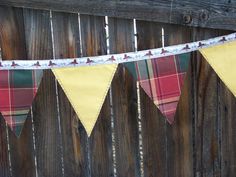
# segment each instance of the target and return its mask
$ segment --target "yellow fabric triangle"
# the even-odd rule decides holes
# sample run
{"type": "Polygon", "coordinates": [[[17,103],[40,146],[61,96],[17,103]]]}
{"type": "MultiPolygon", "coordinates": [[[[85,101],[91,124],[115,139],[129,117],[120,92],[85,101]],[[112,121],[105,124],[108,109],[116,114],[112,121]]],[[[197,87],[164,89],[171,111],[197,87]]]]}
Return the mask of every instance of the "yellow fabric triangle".
{"type": "Polygon", "coordinates": [[[202,49],[200,51],[204,57],[209,63],[221,79],[233,94],[236,98],[236,81],[235,83],[236,75],[236,40],[232,42],[224,43],[224,44],[211,47],[202,49]]]}
{"type": "Polygon", "coordinates": [[[111,64],[109,65],[105,65],[89,66],[70,68],[64,68],[52,69],[53,72],[56,78],[59,82],[64,91],[67,96],[85,129],[89,137],[91,133],[98,117],[104,101],[112,81],[114,75],[117,68],[117,64],[111,64]]]}

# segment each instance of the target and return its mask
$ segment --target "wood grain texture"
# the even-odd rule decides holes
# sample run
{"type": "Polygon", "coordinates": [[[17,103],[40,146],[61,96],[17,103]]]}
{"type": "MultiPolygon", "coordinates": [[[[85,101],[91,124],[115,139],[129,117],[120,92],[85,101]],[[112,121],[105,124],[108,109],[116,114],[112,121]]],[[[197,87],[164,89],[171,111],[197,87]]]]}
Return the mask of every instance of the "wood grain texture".
{"type": "Polygon", "coordinates": [[[224,84],[223,82],[220,82],[219,87],[220,94],[219,95],[219,99],[220,101],[218,102],[220,110],[221,122],[220,122],[222,126],[221,139],[222,137],[221,146],[222,151],[221,154],[221,176],[224,177],[230,177],[235,175],[236,171],[236,165],[235,167],[236,161],[236,150],[235,152],[236,143],[235,139],[236,135],[235,125],[236,125],[235,119],[236,111],[236,100],[234,96],[224,84]]]}
{"type": "MultiPolygon", "coordinates": [[[[25,40],[24,25],[24,21],[23,10],[19,8],[14,8],[0,7],[0,17],[1,29],[0,27],[1,39],[2,53],[3,60],[9,60],[14,58],[17,59],[27,59],[27,54],[25,40]]],[[[8,129],[9,133],[9,138],[12,169],[12,173],[13,177],[32,177],[35,175],[35,171],[33,151],[32,135],[31,122],[28,115],[28,118],[25,123],[25,125],[22,131],[21,136],[19,139],[13,134],[10,129],[8,129]]]]}
{"type": "Polygon", "coordinates": [[[215,163],[219,164],[219,147],[217,142],[220,140],[218,136],[215,132],[217,129],[218,124],[217,123],[218,116],[217,115],[218,111],[217,110],[217,79],[216,75],[212,70],[207,63],[198,56],[199,63],[198,66],[199,67],[196,73],[198,76],[198,78],[194,78],[198,81],[196,91],[197,97],[195,97],[196,104],[195,108],[198,110],[195,110],[195,135],[196,157],[196,175],[209,176],[219,175],[220,169],[215,167],[215,163]]]}
{"type": "MultiPolygon", "coordinates": [[[[86,148],[86,143],[87,139],[85,129],[78,129],[78,126],[82,126],[71,105],[60,85],[58,83],[59,101],[60,108],[59,106],[60,113],[62,132],[62,144],[63,148],[64,168],[65,176],[71,176],[86,177],[88,174],[88,164],[86,164],[87,155],[86,148]]],[[[78,14],[72,14],[56,12],[53,12],[52,15],[53,28],[54,38],[55,54],[55,58],[67,58],[80,57],[80,46],[79,31],[78,14]]]]}
{"type": "MultiPolygon", "coordinates": [[[[159,111],[155,110],[159,115],[152,113],[147,117],[146,113],[147,105],[142,105],[144,106],[143,121],[144,130],[143,139],[145,139],[151,132],[156,131],[161,131],[161,135],[160,140],[154,139],[153,143],[155,146],[157,152],[150,150],[152,145],[145,144],[151,142],[144,142],[144,171],[146,176],[158,175],[167,176],[193,176],[193,164],[192,157],[193,159],[192,134],[192,98],[192,94],[191,90],[192,85],[191,78],[191,68],[188,72],[188,76],[186,80],[182,96],[180,100],[175,118],[175,122],[172,126],[162,120],[156,120],[157,119],[164,119],[164,118],[159,111]],[[148,158],[150,158],[146,153],[152,151],[150,152],[156,155],[158,153],[160,154],[159,161],[152,159],[152,161],[147,161],[148,158]],[[145,163],[157,165],[161,168],[161,173],[157,173],[160,169],[158,170],[151,166],[145,170],[145,163]],[[152,124],[152,128],[148,128],[148,124],[152,124]],[[146,122],[145,121],[153,121],[154,124],[146,122]],[[157,122],[162,121],[162,123],[157,122]],[[152,119],[150,120],[150,116],[152,119]],[[148,152],[148,148],[150,148],[148,152]],[[148,133],[146,132],[151,131],[148,133]]],[[[137,21],[138,41],[138,46],[143,46],[143,43],[147,45],[146,49],[147,48],[161,47],[161,31],[163,27],[165,34],[165,45],[173,45],[177,44],[191,41],[191,30],[192,29],[175,25],[171,25],[159,23],[153,23],[141,21],[137,21]]],[[[151,109],[158,109],[154,104],[151,109]]],[[[152,157],[158,158],[153,155],[149,155],[152,157]]],[[[149,98],[145,98],[145,103],[147,104],[146,100],[149,98]]],[[[148,111],[149,111],[153,112],[153,110],[148,111]]]]}
{"type": "Polygon", "coordinates": [[[132,52],[133,52],[135,47],[134,44],[134,31],[133,20],[130,20],[118,18],[108,18],[109,32],[109,42],[110,52],[111,54],[115,53],[132,52]]]}
{"type": "MultiPolygon", "coordinates": [[[[166,129],[166,121],[151,99],[145,93],[141,87],[140,88],[141,115],[142,123],[142,129],[143,149],[144,177],[150,177],[154,176],[159,177],[167,177],[167,160],[166,129]]],[[[138,48],[138,50],[142,50],[150,48],[153,48],[161,46],[161,41],[159,37],[161,34],[161,26],[148,22],[141,21],[137,21],[138,48]]]]}
{"type": "Polygon", "coordinates": [[[1,0],[0,3],[1,5],[5,5],[25,7],[40,9],[51,9],[61,11],[74,12],[78,12],[82,14],[98,15],[114,17],[131,18],[135,18],[139,20],[145,20],[177,24],[187,25],[201,27],[206,27],[224,29],[228,29],[235,30],[236,18],[235,12],[236,12],[236,1],[227,1],[219,0],[213,1],[197,0],[183,0],[179,1],[163,0],[134,0],[126,1],[118,0],[120,1],[112,0],[92,0],[88,1],[84,0],[69,0],[65,1],[61,0],[57,1],[53,0],[1,0]]]}
{"type": "MultiPolygon", "coordinates": [[[[192,144],[193,140],[192,134],[193,128],[192,130],[193,111],[192,106],[193,108],[193,102],[192,95],[193,97],[192,88],[192,72],[191,63],[189,63],[190,66],[185,79],[184,84],[176,112],[174,125],[167,124],[167,130],[166,128],[167,138],[167,162],[168,176],[177,177],[182,176],[194,177],[193,168],[193,148],[192,144]]],[[[165,45],[172,45],[180,43],[186,43],[192,40],[191,35],[192,30],[190,28],[174,25],[164,25],[163,27],[165,30],[165,45]]],[[[158,26],[162,26],[161,24],[158,26]]],[[[158,37],[161,38],[161,36],[158,37]]]]}
{"type": "MultiPolygon", "coordinates": [[[[7,138],[5,121],[1,114],[0,115],[0,177],[10,176],[10,167],[8,157],[8,150],[7,145],[8,143],[7,138]]],[[[2,50],[4,49],[5,43],[5,39],[7,39],[9,35],[6,33],[3,25],[7,23],[6,17],[4,16],[3,15],[3,7],[0,7],[1,11],[0,22],[0,42],[1,52],[3,52],[2,50]]],[[[7,46],[6,45],[5,50],[7,50],[7,46]]]]}
{"type": "Polygon", "coordinates": [[[52,18],[53,26],[54,37],[55,57],[58,58],[69,58],[80,57],[80,48],[79,29],[78,14],[72,14],[67,13],[53,12],[52,14],[53,20],[52,18]]]}
{"type": "Polygon", "coordinates": [[[22,9],[18,8],[13,8],[4,6],[0,6],[0,30],[1,34],[0,36],[0,40],[2,51],[2,59],[6,59],[10,60],[15,59],[25,59],[27,58],[26,51],[25,39],[24,30],[24,25],[22,9]]]}
{"type": "Polygon", "coordinates": [[[8,130],[9,132],[9,138],[10,148],[12,167],[12,171],[13,177],[35,177],[35,168],[34,157],[33,148],[32,129],[31,119],[30,115],[29,115],[25,122],[23,130],[22,130],[20,138],[18,140],[16,137],[10,129],[8,130]]]}
{"type": "Polygon", "coordinates": [[[143,149],[143,154],[144,176],[147,177],[152,177],[156,176],[159,177],[167,176],[166,165],[167,161],[166,156],[167,151],[165,139],[166,139],[166,135],[165,120],[158,109],[156,107],[153,102],[143,90],[144,89],[140,89],[141,108],[142,124],[143,149]]]}
{"type": "Polygon", "coordinates": [[[1,114],[0,117],[0,177],[6,177],[10,176],[10,169],[8,157],[7,140],[6,128],[4,119],[3,118],[1,114]]]}
{"type": "MultiPolygon", "coordinates": [[[[221,128],[225,129],[221,125],[221,120],[222,118],[219,113],[219,82],[218,84],[219,79],[216,74],[203,57],[199,53],[195,53],[193,60],[194,61],[194,65],[193,69],[194,73],[193,79],[194,85],[194,118],[195,116],[194,125],[194,134],[195,154],[194,165],[196,170],[195,173],[196,176],[221,176],[221,141],[222,143],[221,134],[221,128]]],[[[193,40],[198,40],[204,38],[208,38],[220,35],[219,30],[199,29],[194,29],[193,34],[193,40]]]]}
{"type": "MultiPolygon", "coordinates": [[[[55,105],[50,105],[55,103],[55,84],[53,81],[53,77],[50,71],[46,71],[34,103],[33,104],[33,117],[35,124],[36,151],[35,155],[36,155],[38,167],[37,169],[39,177],[58,175],[61,171],[60,157],[59,152],[57,152],[59,148],[57,142],[58,132],[58,128],[56,113],[56,109],[55,105]],[[46,111],[48,108],[48,112],[46,111]]],[[[43,59],[52,58],[52,42],[50,24],[50,16],[49,11],[33,10],[28,9],[24,9],[24,21],[26,41],[26,48],[29,59],[39,60],[43,59]]]]}
{"type": "MultiPolygon", "coordinates": [[[[89,155],[90,164],[91,176],[106,177],[113,176],[112,153],[111,123],[110,106],[109,96],[109,92],[108,94],[96,123],[92,133],[88,141],[89,155]]],[[[80,16],[81,25],[82,51],[83,56],[90,56],[106,54],[107,47],[106,46],[105,22],[105,17],[100,17],[85,15],[80,16]]]]}
{"type": "Polygon", "coordinates": [[[58,125],[58,121],[57,116],[58,116],[56,107],[57,103],[56,104],[55,80],[53,75],[50,70],[45,70],[38,93],[37,97],[35,99],[35,104],[33,104],[34,115],[36,144],[36,152],[38,168],[38,173],[40,177],[47,177],[51,176],[53,177],[62,176],[62,170],[61,155],[62,157],[60,146],[60,135],[58,125]]]}
{"type": "MultiPolygon", "coordinates": [[[[36,151],[38,176],[45,177],[50,176],[54,177],[62,175],[61,156],[59,140],[60,140],[60,136],[58,127],[57,110],[55,83],[54,77],[51,70],[45,71],[39,88],[38,93],[33,104],[33,111],[35,130],[36,151]]],[[[25,8],[25,13],[28,18],[24,21],[29,23],[26,26],[28,39],[29,45],[28,43],[29,48],[30,58],[37,59],[46,59],[53,58],[52,53],[52,42],[50,24],[50,16],[49,11],[44,11],[26,10],[25,8]]]]}
{"type": "MultiPolygon", "coordinates": [[[[137,110],[137,97],[136,82],[128,71],[123,65],[119,65],[117,72],[113,80],[112,87],[114,115],[115,134],[116,156],[117,175],[120,177],[127,177],[140,176],[139,149],[138,119],[137,110]]],[[[134,51],[134,34],[133,21],[115,18],[109,18],[109,39],[110,53],[116,53],[129,52],[134,51]]]]}
{"type": "Polygon", "coordinates": [[[24,24],[25,38],[26,44],[27,58],[30,60],[37,60],[48,59],[52,57],[52,44],[51,33],[49,17],[49,11],[40,10],[24,9],[23,8],[24,20],[24,24]]]}

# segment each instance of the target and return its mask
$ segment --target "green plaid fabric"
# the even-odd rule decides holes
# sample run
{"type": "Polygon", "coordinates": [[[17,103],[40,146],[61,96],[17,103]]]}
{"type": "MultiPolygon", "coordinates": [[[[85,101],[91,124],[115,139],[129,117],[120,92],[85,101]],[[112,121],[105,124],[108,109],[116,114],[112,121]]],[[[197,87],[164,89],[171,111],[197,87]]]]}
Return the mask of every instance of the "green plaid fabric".
{"type": "Polygon", "coordinates": [[[0,111],[6,122],[15,134],[17,136],[19,136],[21,132],[28,114],[34,98],[36,94],[42,77],[43,71],[41,70],[2,70],[0,73],[0,111]]]}
{"type": "Polygon", "coordinates": [[[142,61],[127,63],[125,65],[135,78],[139,81],[140,85],[144,90],[149,97],[154,101],[154,103],[159,109],[166,117],[169,123],[173,123],[176,110],[177,106],[181,93],[181,89],[183,85],[190,58],[190,53],[185,53],[187,54],[182,54],[174,56],[171,56],[142,61]]]}

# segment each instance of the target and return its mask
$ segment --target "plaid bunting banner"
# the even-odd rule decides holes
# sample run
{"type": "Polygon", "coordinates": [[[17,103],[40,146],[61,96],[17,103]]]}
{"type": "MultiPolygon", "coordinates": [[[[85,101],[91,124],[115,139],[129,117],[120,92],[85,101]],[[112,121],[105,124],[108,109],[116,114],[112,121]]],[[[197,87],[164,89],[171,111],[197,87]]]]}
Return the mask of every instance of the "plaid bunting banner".
{"type": "Polygon", "coordinates": [[[190,52],[185,54],[176,55],[148,60],[140,61],[126,64],[126,66],[135,78],[139,81],[140,85],[144,90],[149,97],[154,101],[154,103],[159,109],[166,117],[169,123],[173,123],[176,110],[177,106],[181,93],[181,88],[182,88],[188,65],[190,58],[190,52]]]}
{"type": "Polygon", "coordinates": [[[27,117],[34,98],[37,92],[37,90],[41,80],[43,72],[42,70],[10,70],[12,71],[6,70],[0,70],[0,111],[6,122],[15,134],[15,135],[19,137],[27,117]]]}

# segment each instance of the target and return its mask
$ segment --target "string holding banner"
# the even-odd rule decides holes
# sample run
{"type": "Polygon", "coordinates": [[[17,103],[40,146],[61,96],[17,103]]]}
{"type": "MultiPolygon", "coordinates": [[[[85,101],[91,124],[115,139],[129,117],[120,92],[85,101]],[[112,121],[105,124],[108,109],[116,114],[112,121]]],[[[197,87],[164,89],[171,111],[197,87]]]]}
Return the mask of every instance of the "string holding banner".
{"type": "Polygon", "coordinates": [[[153,49],[145,50],[134,52],[122,53],[120,54],[106,55],[91,57],[86,57],[70,59],[44,60],[28,60],[0,61],[0,70],[14,70],[21,69],[25,70],[40,69],[48,69],[68,67],[72,67],[89,66],[107,64],[112,64],[117,63],[115,64],[123,63],[140,61],[145,60],[158,58],[181,54],[199,50],[200,49],[209,47],[217,45],[236,40],[236,32],[231,34],[227,35],[200,41],[183,44],[153,49]]]}

